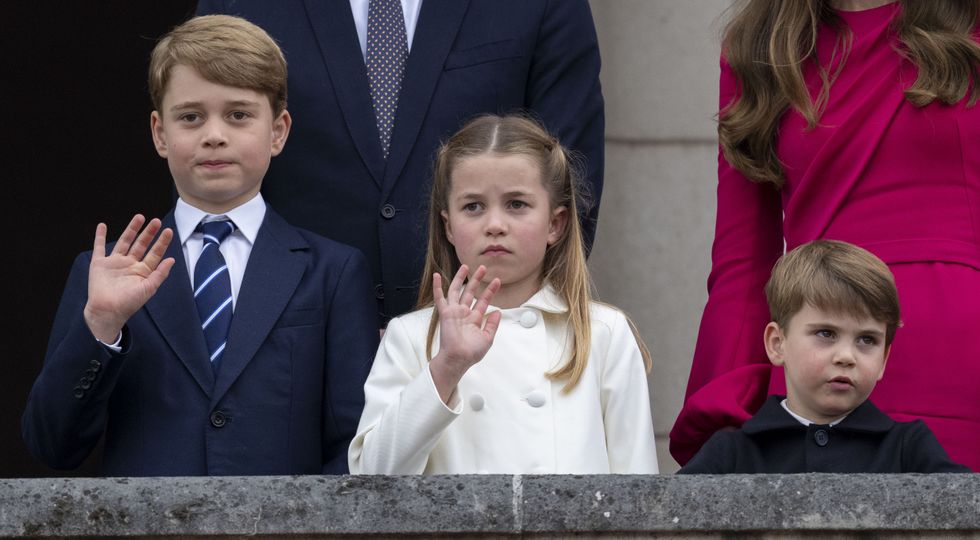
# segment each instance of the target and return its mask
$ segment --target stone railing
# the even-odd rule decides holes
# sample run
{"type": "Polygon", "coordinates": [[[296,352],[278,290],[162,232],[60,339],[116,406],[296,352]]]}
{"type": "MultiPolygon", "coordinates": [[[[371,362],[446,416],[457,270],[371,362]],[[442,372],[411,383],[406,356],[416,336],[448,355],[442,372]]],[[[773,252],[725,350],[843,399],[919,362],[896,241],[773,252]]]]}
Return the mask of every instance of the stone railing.
{"type": "Polygon", "coordinates": [[[980,478],[977,474],[907,475],[806,475],[656,476],[401,476],[22,479],[0,480],[0,538],[102,538],[123,537],[194,538],[255,536],[261,538],[401,537],[532,538],[615,538],[768,536],[782,538],[811,537],[980,538],[980,478]]]}

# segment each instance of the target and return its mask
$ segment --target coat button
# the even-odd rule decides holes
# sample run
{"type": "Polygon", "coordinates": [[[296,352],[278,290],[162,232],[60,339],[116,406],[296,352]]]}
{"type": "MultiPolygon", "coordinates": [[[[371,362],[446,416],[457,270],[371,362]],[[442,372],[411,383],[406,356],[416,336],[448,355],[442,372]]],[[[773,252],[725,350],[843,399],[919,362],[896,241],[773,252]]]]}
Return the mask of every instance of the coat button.
{"type": "Polygon", "coordinates": [[[82,388],[83,390],[87,390],[91,388],[92,381],[86,378],[82,378],[78,386],[82,388]]]}
{"type": "Polygon", "coordinates": [[[226,416],[220,411],[214,411],[210,416],[210,424],[216,428],[221,428],[226,424],[227,420],[226,416]]]}
{"type": "Polygon", "coordinates": [[[101,363],[99,360],[95,359],[91,359],[90,361],[90,365],[91,367],[96,369],[97,370],[101,367],[101,363]]]}
{"type": "Polygon", "coordinates": [[[76,386],[73,390],[73,394],[75,398],[80,399],[84,396],[85,392],[84,391],[80,386],[76,386]]]}
{"type": "Polygon", "coordinates": [[[521,316],[519,321],[522,326],[526,328],[531,328],[535,326],[538,320],[538,315],[533,311],[525,311],[521,316]]]}
{"type": "Polygon", "coordinates": [[[381,209],[381,215],[386,219],[392,219],[396,213],[396,209],[393,205],[389,204],[385,204],[381,209]]]}
{"type": "Polygon", "coordinates": [[[475,394],[471,396],[469,401],[471,409],[474,411],[478,411],[482,410],[485,404],[485,400],[483,396],[479,394],[475,394]]]}
{"type": "Polygon", "coordinates": [[[526,398],[528,404],[532,407],[538,408],[543,406],[546,402],[546,398],[543,392],[535,390],[528,394],[526,398]]]}
{"type": "Polygon", "coordinates": [[[829,441],[829,435],[826,430],[820,429],[815,432],[814,435],[815,441],[817,445],[823,447],[827,445],[829,441]]]}
{"type": "Polygon", "coordinates": [[[374,285],[374,292],[376,299],[382,300],[385,298],[384,285],[379,283],[374,285]]]}

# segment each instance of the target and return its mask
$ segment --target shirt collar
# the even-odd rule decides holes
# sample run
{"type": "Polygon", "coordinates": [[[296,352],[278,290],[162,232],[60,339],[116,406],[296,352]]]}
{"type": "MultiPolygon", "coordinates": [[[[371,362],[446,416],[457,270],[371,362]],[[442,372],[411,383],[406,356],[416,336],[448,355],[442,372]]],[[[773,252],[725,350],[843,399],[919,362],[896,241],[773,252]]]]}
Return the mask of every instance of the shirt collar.
{"type": "MultiPolygon", "coordinates": [[[[815,422],[795,413],[788,407],[787,403],[788,399],[784,399],[779,403],[787,413],[803,425],[808,426],[815,423],[815,422]]],[[[832,427],[836,425],[842,421],[848,415],[844,415],[829,423],[828,425],[832,427]]]]}
{"type": "MultiPolygon", "coordinates": [[[[546,282],[539,291],[517,308],[511,309],[534,308],[549,313],[564,313],[568,311],[567,304],[550,283],[546,282]]],[[[487,310],[488,314],[494,311],[499,311],[506,312],[510,310],[506,309],[503,310],[495,306],[491,305],[487,310]]]]}
{"type": "Polygon", "coordinates": [[[209,217],[224,216],[233,221],[237,228],[252,245],[254,243],[265,215],[266,205],[260,192],[255,197],[223,214],[210,214],[191,205],[179,197],[174,210],[174,219],[181,245],[184,245],[194,232],[199,223],[209,217]]]}
{"type": "MultiPolygon", "coordinates": [[[[786,397],[773,395],[768,398],[760,409],[755,415],[745,422],[742,429],[745,434],[750,435],[763,432],[782,429],[808,429],[786,411],[779,403],[786,397]]],[[[869,401],[866,400],[835,425],[833,429],[868,432],[885,432],[891,429],[895,422],[869,401]]]]}

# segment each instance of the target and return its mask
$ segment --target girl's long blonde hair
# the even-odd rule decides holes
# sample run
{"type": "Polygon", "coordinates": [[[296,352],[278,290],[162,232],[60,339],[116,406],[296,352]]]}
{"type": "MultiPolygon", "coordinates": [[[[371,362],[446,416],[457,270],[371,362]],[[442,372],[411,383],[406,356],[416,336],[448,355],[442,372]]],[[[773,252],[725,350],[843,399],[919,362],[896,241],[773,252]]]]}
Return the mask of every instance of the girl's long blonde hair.
{"type": "MultiPolygon", "coordinates": [[[[789,107],[796,109],[806,120],[810,130],[816,126],[827,101],[831,84],[846,60],[852,41],[852,34],[841,22],[827,0],[746,0],[724,30],[723,52],[739,83],[739,96],[719,113],[719,140],[724,156],[731,165],[755,182],[770,182],[781,188],[785,180],[784,170],[776,154],[775,145],[780,119],[789,107]],[[821,24],[828,24],[837,30],[837,41],[832,59],[816,57],[817,30],[821,24]],[[812,99],[803,79],[802,65],[809,61],[818,63],[822,84],[817,97],[812,99]],[[828,72],[828,66],[837,64],[833,72],[828,72]]],[[[980,8],[979,0],[899,0],[901,12],[893,23],[901,45],[900,52],[918,67],[918,77],[905,92],[906,99],[918,106],[925,106],[936,100],[951,105],[959,102],[969,95],[968,106],[973,106],[980,95],[980,47],[973,38],[980,8]]]]}
{"type": "MultiPolygon", "coordinates": [[[[546,189],[549,193],[551,209],[563,207],[567,210],[567,222],[561,237],[545,251],[542,280],[549,282],[568,305],[568,325],[572,347],[569,361],[547,373],[550,380],[568,379],[563,391],[568,392],[578,384],[588,362],[591,339],[590,307],[592,285],[586,262],[578,209],[585,195],[579,193],[578,168],[568,151],[536,122],[523,115],[484,115],[470,121],[440,147],[437,154],[430,198],[428,248],[416,307],[423,308],[433,305],[432,275],[438,272],[443,276],[443,288],[448,289],[449,282],[461,265],[453,245],[449,242],[441,216],[443,211],[447,211],[453,171],[462,159],[487,154],[526,156],[539,166],[546,189]]],[[[426,355],[431,359],[433,342],[439,323],[438,312],[433,310],[426,341],[426,355]]],[[[630,324],[649,369],[649,355],[631,322],[630,324]]]]}

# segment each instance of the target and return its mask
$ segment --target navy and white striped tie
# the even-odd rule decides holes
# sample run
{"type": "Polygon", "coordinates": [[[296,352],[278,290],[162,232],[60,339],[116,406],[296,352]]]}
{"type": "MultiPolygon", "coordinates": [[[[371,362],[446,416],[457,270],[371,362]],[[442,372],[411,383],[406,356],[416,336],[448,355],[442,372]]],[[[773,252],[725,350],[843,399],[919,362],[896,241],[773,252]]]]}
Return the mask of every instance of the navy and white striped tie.
{"type": "Polygon", "coordinates": [[[202,222],[195,230],[204,234],[203,248],[194,270],[194,296],[213,370],[217,373],[226,344],[233,312],[231,285],[228,269],[224,258],[219,249],[220,244],[236,229],[234,223],[228,220],[202,222]]]}

